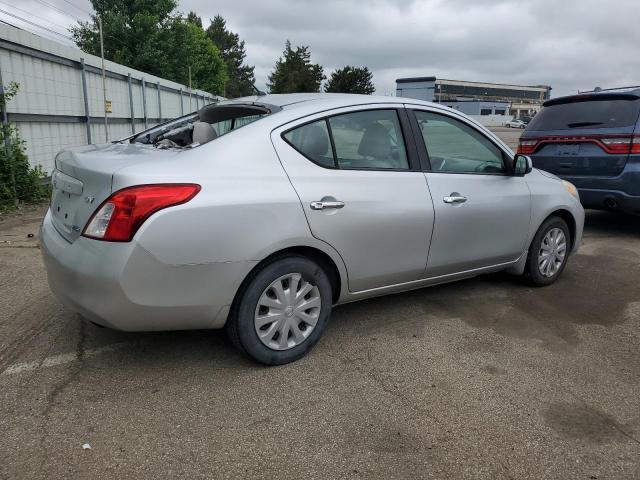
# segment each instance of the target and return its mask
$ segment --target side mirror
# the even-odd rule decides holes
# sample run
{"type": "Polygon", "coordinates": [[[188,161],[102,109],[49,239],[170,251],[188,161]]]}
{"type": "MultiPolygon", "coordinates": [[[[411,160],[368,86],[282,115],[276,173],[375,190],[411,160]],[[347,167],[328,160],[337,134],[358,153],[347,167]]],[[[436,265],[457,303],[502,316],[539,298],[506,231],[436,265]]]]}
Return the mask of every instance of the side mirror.
{"type": "Polygon", "coordinates": [[[513,171],[514,175],[519,176],[523,176],[531,172],[533,167],[531,158],[529,156],[520,154],[516,154],[513,160],[513,171]]]}

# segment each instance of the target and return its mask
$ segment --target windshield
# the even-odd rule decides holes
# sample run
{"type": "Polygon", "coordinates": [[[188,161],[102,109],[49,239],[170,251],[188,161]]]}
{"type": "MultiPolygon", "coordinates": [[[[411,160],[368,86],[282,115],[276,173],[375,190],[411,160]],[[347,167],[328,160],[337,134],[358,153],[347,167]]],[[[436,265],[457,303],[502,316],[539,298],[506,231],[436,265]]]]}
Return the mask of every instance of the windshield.
{"type": "Polygon", "coordinates": [[[588,100],[554,104],[545,107],[529,122],[529,130],[541,131],[548,130],[560,130],[580,128],[613,128],[634,125],[638,118],[640,99],[598,99],[592,97],[588,100]]]}

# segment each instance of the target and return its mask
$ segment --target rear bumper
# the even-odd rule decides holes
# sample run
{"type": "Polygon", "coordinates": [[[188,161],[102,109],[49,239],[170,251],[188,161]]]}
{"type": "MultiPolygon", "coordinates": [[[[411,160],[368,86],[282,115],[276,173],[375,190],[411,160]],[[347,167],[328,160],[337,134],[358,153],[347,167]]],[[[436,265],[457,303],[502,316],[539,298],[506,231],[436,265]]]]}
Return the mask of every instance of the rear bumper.
{"type": "Polygon", "coordinates": [[[640,214],[640,196],[632,196],[620,191],[612,190],[588,189],[578,188],[583,208],[598,209],[617,210],[629,213],[640,214]]]}
{"type": "Polygon", "coordinates": [[[574,184],[579,190],[581,202],[585,208],[604,209],[613,209],[631,213],[640,213],[640,163],[635,159],[628,161],[624,170],[620,175],[613,177],[579,176],[558,175],[574,184]]]}
{"type": "Polygon", "coordinates": [[[222,327],[226,321],[227,315],[235,293],[243,278],[253,267],[252,262],[233,262],[198,265],[172,265],[164,264],[134,241],[127,243],[114,243],[97,241],[81,237],[70,243],[61,236],[53,225],[48,211],[41,227],[40,238],[41,248],[51,290],[64,305],[95,323],[118,330],[133,331],[178,330],[222,327]]]}

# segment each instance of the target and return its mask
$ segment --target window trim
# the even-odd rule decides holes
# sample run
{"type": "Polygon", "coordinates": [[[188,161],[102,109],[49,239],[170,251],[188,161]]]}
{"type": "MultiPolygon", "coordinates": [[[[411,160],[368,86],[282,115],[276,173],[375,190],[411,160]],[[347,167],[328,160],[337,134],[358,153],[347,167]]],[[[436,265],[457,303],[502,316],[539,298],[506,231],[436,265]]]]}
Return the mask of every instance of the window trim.
{"type": "Polygon", "coordinates": [[[426,109],[415,108],[407,108],[414,132],[414,138],[418,146],[418,150],[424,154],[421,157],[422,171],[431,173],[477,175],[484,176],[514,176],[512,161],[510,162],[511,157],[501,146],[470,122],[452,115],[449,115],[445,112],[426,109]],[[432,168],[428,150],[417,120],[416,112],[422,112],[440,115],[463,124],[472,129],[492,144],[500,152],[502,159],[502,163],[505,171],[501,173],[479,172],[460,172],[435,170],[432,168]]]}
{"type": "Polygon", "coordinates": [[[413,132],[410,126],[410,119],[405,108],[396,106],[385,107],[377,105],[373,108],[363,108],[330,114],[297,124],[281,132],[280,135],[281,139],[306,159],[318,167],[330,170],[343,171],[365,171],[388,172],[411,172],[422,171],[419,159],[419,151],[416,147],[413,132]],[[340,167],[338,161],[333,134],[329,120],[331,118],[339,116],[363,112],[380,111],[380,110],[391,111],[395,111],[397,116],[401,134],[404,142],[406,156],[408,164],[408,168],[376,168],[340,167]],[[320,164],[301,151],[284,136],[293,130],[311,124],[320,122],[324,120],[326,123],[334,161],[334,166],[330,167],[320,164]]]}

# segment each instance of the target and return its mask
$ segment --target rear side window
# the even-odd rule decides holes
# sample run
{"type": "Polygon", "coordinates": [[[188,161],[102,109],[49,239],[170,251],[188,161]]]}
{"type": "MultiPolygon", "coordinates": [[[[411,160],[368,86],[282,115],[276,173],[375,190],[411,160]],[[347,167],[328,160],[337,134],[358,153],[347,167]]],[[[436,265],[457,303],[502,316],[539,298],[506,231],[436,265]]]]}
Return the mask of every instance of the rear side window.
{"type": "Polygon", "coordinates": [[[532,119],[529,125],[529,130],[540,131],[591,128],[608,128],[625,127],[634,125],[638,118],[640,103],[640,99],[593,99],[556,104],[543,107],[539,113],[532,119]]]}
{"type": "Polygon", "coordinates": [[[319,165],[330,168],[383,170],[388,169],[409,169],[409,165],[403,136],[396,110],[372,110],[341,114],[298,127],[285,133],[283,138],[301,153],[319,165]]]}
{"type": "Polygon", "coordinates": [[[335,145],[338,167],[343,168],[372,169],[408,169],[408,162],[403,138],[396,110],[372,110],[339,115],[328,118],[335,145]]]}

